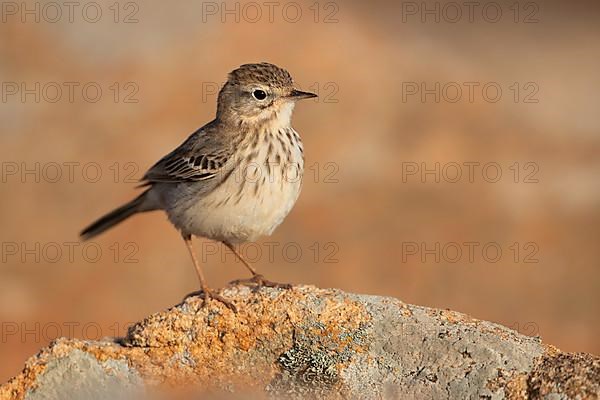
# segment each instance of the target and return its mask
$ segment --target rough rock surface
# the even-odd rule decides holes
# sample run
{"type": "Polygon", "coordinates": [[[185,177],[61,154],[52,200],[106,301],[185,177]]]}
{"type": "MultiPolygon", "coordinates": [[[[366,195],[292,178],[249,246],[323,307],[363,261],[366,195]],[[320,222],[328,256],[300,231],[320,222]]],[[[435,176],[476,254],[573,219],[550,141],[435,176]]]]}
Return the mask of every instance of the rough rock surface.
{"type": "Polygon", "coordinates": [[[288,290],[264,288],[257,292],[245,287],[232,286],[222,290],[220,294],[233,300],[238,309],[237,315],[214,300],[205,308],[199,299],[191,298],[169,310],[152,315],[132,327],[126,337],[101,341],[58,339],[27,362],[22,373],[0,387],[0,399],[78,399],[171,398],[202,394],[202,398],[230,399],[235,398],[402,399],[596,399],[600,391],[600,359],[584,354],[565,354],[535,338],[528,337],[494,323],[477,320],[456,312],[409,305],[392,298],[350,294],[338,290],[301,286],[288,290]]]}

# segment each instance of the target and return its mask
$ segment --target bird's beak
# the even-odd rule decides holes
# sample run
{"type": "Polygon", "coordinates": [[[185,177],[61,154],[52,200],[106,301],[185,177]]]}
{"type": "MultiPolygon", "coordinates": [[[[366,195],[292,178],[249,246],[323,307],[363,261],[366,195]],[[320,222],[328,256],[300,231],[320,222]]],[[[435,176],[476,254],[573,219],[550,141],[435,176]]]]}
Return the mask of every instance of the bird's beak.
{"type": "Polygon", "coordinates": [[[313,98],[318,97],[316,94],[308,92],[301,91],[294,89],[290,94],[288,97],[292,99],[297,100],[313,98]]]}

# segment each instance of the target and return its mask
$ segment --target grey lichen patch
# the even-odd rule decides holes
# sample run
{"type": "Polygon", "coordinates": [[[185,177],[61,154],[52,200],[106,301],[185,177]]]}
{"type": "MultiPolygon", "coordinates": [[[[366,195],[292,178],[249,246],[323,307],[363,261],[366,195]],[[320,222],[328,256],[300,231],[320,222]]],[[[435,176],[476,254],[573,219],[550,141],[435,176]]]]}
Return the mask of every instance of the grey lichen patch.
{"type": "Polygon", "coordinates": [[[278,357],[277,362],[281,371],[267,387],[267,391],[278,398],[321,398],[332,395],[334,391],[340,393],[344,390],[341,384],[340,371],[349,364],[354,356],[362,351],[365,345],[367,325],[362,323],[357,329],[349,331],[329,327],[320,322],[314,322],[296,329],[293,336],[293,346],[278,357]]]}

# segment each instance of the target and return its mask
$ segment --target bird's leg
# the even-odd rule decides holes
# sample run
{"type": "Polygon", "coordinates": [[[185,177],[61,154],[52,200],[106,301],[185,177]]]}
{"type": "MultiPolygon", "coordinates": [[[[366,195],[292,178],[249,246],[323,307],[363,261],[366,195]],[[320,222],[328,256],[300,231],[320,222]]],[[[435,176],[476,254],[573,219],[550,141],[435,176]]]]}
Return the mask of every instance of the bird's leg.
{"type": "Polygon", "coordinates": [[[221,302],[226,306],[231,309],[235,312],[237,312],[235,305],[210,289],[207,284],[204,276],[203,271],[199,263],[192,245],[191,235],[182,234],[183,239],[187,247],[191,257],[198,276],[200,282],[201,290],[199,291],[193,292],[185,296],[184,300],[190,297],[194,296],[198,296],[202,297],[204,301],[204,305],[206,306],[211,298],[221,302]]]}
{"type": "Polygon", "coordinates": [[[256,288],[259,289],[264,286],[269,287],[288,289],[292,288],[292,284],[286,284],[274,282],[267,280],[252,267],[242,256],[235,248],[232,244],[225,242],[222,243],[231,250],[234,254],[244,265],[252,274],[252,277],[247,279],[241,279],[235,280],[230,282],[230,284],[252,284],[256,285],[256,288]]]}

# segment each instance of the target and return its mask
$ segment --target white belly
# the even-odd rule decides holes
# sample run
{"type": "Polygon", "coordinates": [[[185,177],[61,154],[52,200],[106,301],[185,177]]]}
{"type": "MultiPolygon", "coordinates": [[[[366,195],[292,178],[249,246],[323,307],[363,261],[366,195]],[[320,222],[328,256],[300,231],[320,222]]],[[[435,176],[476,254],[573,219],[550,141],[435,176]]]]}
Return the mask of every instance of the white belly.
{"type": "Polygon", "coordinates": [[[279,148],[267,158],[267,148],[260,151],[254,161],[244,162],[215,190],[189,203],[189,207],[178,207],[167,211],[170,220],[185,233],[235,244],[255,240],[262,235],[270,235],[289,213],[297,200],[301,189],[303,168],[303,156],[300,148],[293,148],[291,154],[282,153],[279,148]],[[281,162],[275,162],[277,153],[281,162]]]}

